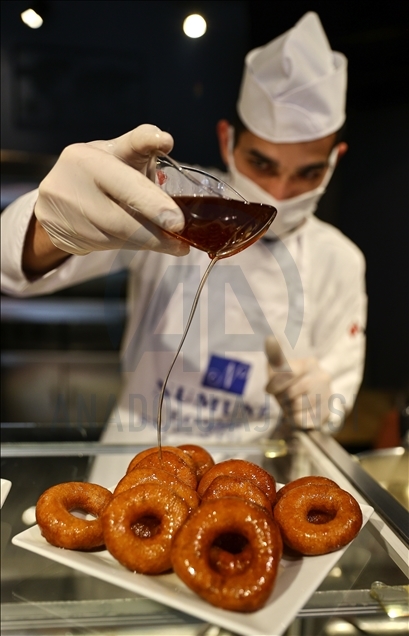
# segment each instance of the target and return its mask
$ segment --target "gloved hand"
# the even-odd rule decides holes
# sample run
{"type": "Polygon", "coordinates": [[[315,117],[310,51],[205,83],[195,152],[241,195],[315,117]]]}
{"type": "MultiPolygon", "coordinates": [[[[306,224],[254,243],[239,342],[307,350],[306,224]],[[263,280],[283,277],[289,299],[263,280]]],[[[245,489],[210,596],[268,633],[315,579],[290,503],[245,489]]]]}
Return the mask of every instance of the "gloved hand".
{"type": "Polygon", "coordinates": [[[266,342],[266,352],[269,364],[269,380],[265,391],[275,396],[283,411],[284,416],[292,425],[302,429],[320,429],[328,419],[330,414],[329,401],[331,394],[331,375],[321,368],[316,358],[310,357],[291,361],[286,364],[277,341],[274,337],[267,337],[266,342]]]}
{"type": "Polygon", "coordinates": [[[51,171],[40,184],[39,195],[34,212],[38,221],[47,232],[53,244],[60,249],[71,254],[83,255],[93,251],[116,249],[147,249],[181,256],[189,252],[189,246],[163,232],[161,228],[179,232],[184,226],[184,215],[171,198],[145,176],[149,159],[155,152],[169,153],[173,146],[173,138],[155,126],[145,124],[113,140],[74,144],[65,149],[51,171]]]}

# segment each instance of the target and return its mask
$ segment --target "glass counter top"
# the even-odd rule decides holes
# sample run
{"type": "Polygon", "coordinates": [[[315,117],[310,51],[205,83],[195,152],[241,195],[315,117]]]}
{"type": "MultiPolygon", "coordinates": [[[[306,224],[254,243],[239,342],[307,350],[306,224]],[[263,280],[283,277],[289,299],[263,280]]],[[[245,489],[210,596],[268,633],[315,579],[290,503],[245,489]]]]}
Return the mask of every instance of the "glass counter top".
{"type": "MultiPolygon", "coordinates": [[[[11,539],[35,523],[34,510],[39,495],[51,485],[67,481],[87,481],[95,457],[135,453],[147,447],[103,446],[96,442],[5,444],[2,453],[2,477],[13,482],[3,506],[1,517],[2,617],[2,636],[41,634],[105,634],[223,636],[236,633],[191,616],[188,609],[180,611],[75,570],[13,545],[11,539]]],[[[358,536],[346,550],[283,633],[290,635],[381,634],[407,634],[409,624],[407,567],[408,561],[408,546],[397,530],[382,519],[382,510],[378,509],[358,536]]],[[[279,441],[252,447],[207,447],[210,453],[228,452],[232,457],[245,454],[249,460],[262,464],[281,484],[305,475],[320,474],[329,477],[356,496],[361,503],[368,503],[358,488],[339,467],[343,464],[325,453],[326,440],[299,433],[283,447],[279,441]]]]}

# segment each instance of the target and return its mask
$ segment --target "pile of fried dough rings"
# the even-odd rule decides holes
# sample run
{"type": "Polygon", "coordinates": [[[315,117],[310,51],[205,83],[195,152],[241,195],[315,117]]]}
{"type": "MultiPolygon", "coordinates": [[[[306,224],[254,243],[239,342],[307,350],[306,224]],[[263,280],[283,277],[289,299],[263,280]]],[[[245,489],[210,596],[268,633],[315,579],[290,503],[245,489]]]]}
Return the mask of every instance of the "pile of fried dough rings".
{"type": "Polygon", "coordinates": [[[139,453],[132,459],[125,474],[113,491],[92,483],[70,482],[55,485],[41,494],[36,507],[36,518],[43,536],[51,545],[72,550],[92,550],[104,546],[120,564],[132,571],[152,575],[174,571],[187,586],[212,605],[233,611],[252,612],[262,608],[273,590],[283,549],[299,555],[317,555],[332,552],[348,544],[358,533],[362,524],[362,513],[357,501],[333,481],[324,477],[304,477],[288,483],[277,491],[274,478],[258,465],[239,459],[231,459],[217,463],[204,448],[190,444],[177,447],[150,448],[139,453]],[[80,518],[72,513],[81,509],[93,518],[80,518]]]}

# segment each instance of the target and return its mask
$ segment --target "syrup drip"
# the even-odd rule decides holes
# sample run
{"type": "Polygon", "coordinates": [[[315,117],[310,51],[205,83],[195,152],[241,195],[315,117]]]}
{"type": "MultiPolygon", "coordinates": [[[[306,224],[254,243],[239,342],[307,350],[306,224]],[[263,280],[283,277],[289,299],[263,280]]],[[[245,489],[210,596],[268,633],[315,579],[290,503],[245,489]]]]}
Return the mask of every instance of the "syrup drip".
{"type": "Polygon", "coordinates": [[[157,438],[159,454],[160,459],[162,459],[162,414],[163,400],[168,380],[187,335],[197,307],[200,295],[210,273],[215,264],[219,260],[219,256],[215,255],[211,260],[201,280],[195,295],[185,328],[182,335],[178,348],[166,376],[162,386],[159,399],[157,421],[157,438]]]}

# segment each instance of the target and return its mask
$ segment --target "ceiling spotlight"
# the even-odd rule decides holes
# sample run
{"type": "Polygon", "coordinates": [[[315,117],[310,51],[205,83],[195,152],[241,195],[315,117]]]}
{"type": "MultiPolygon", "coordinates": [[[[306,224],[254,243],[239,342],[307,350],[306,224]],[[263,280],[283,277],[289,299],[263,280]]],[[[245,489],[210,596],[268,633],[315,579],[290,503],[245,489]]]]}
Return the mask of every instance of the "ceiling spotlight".
{"type": "Polygon", "coordinates": [[[191,38],[198,38],[202,37],[205,33],[207,29],[207,24],[205,20],[201,15],[197,14],[192,14],[185,19],[183,23],[183,30],[186,35],[191,38]]]}
{"type": "Polygon", "coordinates": [[[44,19],[45,7],[44,3],[38,2],[34,2],[29,5],[29,7],[20,14],[22,20],[29,28],[36,29],[40,28],[42,26],[44,19]]]}

